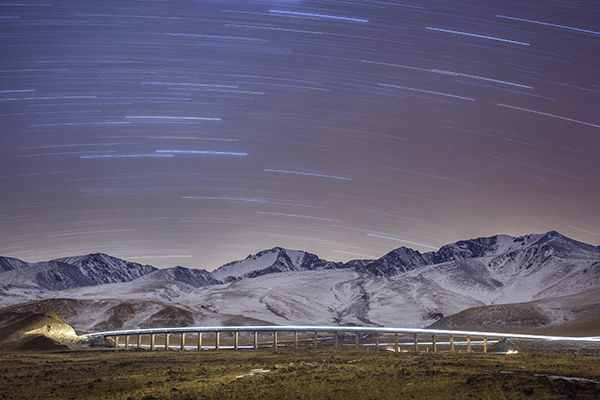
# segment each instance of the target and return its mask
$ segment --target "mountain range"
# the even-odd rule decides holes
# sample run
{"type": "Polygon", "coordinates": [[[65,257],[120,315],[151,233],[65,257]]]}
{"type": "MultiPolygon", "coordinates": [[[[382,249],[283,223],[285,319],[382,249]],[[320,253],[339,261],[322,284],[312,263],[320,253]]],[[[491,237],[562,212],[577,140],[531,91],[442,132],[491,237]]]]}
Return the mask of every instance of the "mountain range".
{"type": "MultiPolygon", "coordinates": [[[[226,264],[212,271],[185,267],[161,268],[127,261],[101,253],[30,263],[10,257],[0,257],[0,307],[13,311],[54,312],[80,331],[172,325],[249,323],[371,325],[414,327],[439,326],[466,327],[480,326],[527,331],[577,325],[581,318],[588,320],[600,312],[600,247],[576,241],[555,231],[542,234],[531,234],[517,237],[503,235],[459,241],[425,253],[405,247],[398,248],[377,259],[336,262],[324,260],[308,252],[277,247],[259,252],[244,259],[226,264]]],[[[590,322],[590,329],[596,331],[600,325],[590,322]]]]}

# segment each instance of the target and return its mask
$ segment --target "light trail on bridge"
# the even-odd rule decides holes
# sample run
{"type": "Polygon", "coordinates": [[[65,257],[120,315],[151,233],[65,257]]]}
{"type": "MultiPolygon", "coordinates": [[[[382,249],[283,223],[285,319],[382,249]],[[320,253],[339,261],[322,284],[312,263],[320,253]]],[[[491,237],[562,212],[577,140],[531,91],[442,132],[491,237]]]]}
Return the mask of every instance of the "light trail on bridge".
{"type": "Polygon", "coordinates": [[[298,349],[301,342],[310,344],[315,348],[321,346],[323,342],[333,342],[336,348],[347,346],[384,348],[389,351],[400,352],[401,347],[411,346],[416,353],[425,345],[427,351],[437,352],[440,346],[447,346],[450,352],[456,351],[456,347],[465,346],[467,352],[472,352],[473,346],[480,347],[483,353],[488,353],[488,345],[495,344],[507,339],[552,342],[574,342],[588,344],[600,343],[600,337],[583,337],[540,335],[478,331],[387,327],[336,326],[284,325],[286,326],[204,326],[151,328],[95,332],[82,335],[85,340],[93,341],[102,338],[105,345],[112,345],[117,348],[122,347],[128,350],[131,346],[130,337],[136,337],[135,348],[155,350],[160,349],[169,350],[173,348],[183,351],[191,348],[196,350],[251,349],[256,350],[260,347],[272,348],[276,351],[282,347],[287,347],[290,342],[294,349],[298,349]],[[252,335],[252,345],[240,344],[240,333],[252,335]],[[293,339],[289,339],[287,345],[280,341],[279,333],[293,335],[293,339]],[[210,334],[214,342],[209,347],[203,344],[204,334],[210,334]],[[259,342],[259,333],[273,335],[268,342],[259,342]],[[222,343],[221,333],[229,334],[231,344],[222,343]],[[170,335],[178,335],[179,341],[176,346],[171,345],[170,335]],[[145,346],[142,342],[142,336],[150,336],[150,344],[145,346]],[[189,346],[186,341],[192,335],[196,340],[193,346],[189,346]],[[386,336],[393,335],[393,342],[380,341],[386,336]],[[354,339],[353,344],[344,341],[351,334],[354,339]],[[165,336],[162,345],[157,342],[157,336],[165,336]],[[121,337],[125,338],[124,345],[119,342],[121,337]],[[425,337],[431,340],[418,342],[425,337]],[[301,340],[299,334],[305,334],[301,340]],[[406,340],[410,334],[408,343],[406,340]]]}

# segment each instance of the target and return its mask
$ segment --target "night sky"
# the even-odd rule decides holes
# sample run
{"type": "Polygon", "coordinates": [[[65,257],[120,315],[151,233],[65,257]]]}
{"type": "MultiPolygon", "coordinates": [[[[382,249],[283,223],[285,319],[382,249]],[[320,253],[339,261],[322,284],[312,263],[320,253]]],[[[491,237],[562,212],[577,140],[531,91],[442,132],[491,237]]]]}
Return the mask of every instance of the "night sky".
{"type": "Polygon", "coordinates": [[[425,251],[461,239],[499,233],[518,234],[554,230],[597,245],[600,241],[600,1],[530,1],[368,0],[326,1],[8,0],[0,2],[0,254],[32,261],[100,251],[144,263],[212,268],[274,245],[309,250],[331,260],[377,257],[396,247],[406,246],[425,251]]]}

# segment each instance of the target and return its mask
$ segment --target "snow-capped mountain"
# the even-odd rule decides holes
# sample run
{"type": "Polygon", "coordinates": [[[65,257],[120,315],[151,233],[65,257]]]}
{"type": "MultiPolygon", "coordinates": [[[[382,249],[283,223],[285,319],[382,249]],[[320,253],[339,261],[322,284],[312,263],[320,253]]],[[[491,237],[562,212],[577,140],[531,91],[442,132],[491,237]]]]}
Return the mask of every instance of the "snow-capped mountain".
{"type": "Polygon", "coordinates": [[[36,288],[41,290],[56,291],[77,287],[86,286],[91,286],[97,284],[94,280],[85,274],[80,268],[58,261],[42,262],[34,263],[22,268],[6,272],[2,274],[2,284],[6,287],[28,287],[32,289],[36,288]]]}
{"type": "Polygon", "coordinates": [[[23,267],[27,266],[27,263],[21,260],[15,258],[9,257],[4,257],[0,256],[0,272],[13,271],[11,270],[19,269],[23,267]]]}
{"type": "Polygon", "coordinates": [[[482,306],[470,308],[437,321],[430,327],[440,329],[454,329],[498,331],[517,331],[534,332],[558,335],[600,335],[600,289],[592,289],[577,294],[565,296],[548,298],[528,302],[482,306]]]}
{"type": "Polygon", "coordinates": [[[360,270],[377,275],[386,276],[390,277],[404,273],[419,267],[431,264],[431,260],[426,254],[422,254],[418,251],[405,247],[401,247],[388,253],[379,259],[373,260],[358,268],[360,270]]]}
{"type": "Polygon", "coordinates": [[[19,267],[9,271],[7,275],[2,275],[8,279],[3,279],[3,283],[37,286],[44,289],[53,290],[62,290],[76,287],[100,285],[109,283],[126,282],[133,280],[156,270],[156,267],[129,262],[104,254],[92,254],[84,256],[72,257],[29,264],[22,262],[19,267]]]}
{"type": "Polygon", "coordinates": [[[71,257],[44,262],[28,263],[12,258],[2,258],[2,264],[12,269],[5,268],[4,272],[0,272],[0,298],[5,297],[12,298],[11,302],[35,299],[47,296],[59,291],[75,288],[95,286],[110,283],[122,283],[132,281],[158,269],[151,266],[134,263],[123,260],[104,254],[91,254],[85,256],[71,257]]]}
{"type": "Polygon", "coordinates": [[[596,247],[572,239],[553,231],[542,235],[528,235],[514,238],[502,236],[458,242],[441,248],[438,252],[427,254],[435,263],[410,272],[408,276],[418,274],[434,281],[444,288],[476,298],[488,304],[526,301],[543,298],[577,293],[600,285],[600,253],[596,247]]]}
{"type": "Polygon", "coordinates": [[[321,259],[317,255],[302,251],[285,249],[280,247],[276,247],[271,249],[262,251],[254,255],[249,255],[246,259],[229,263],[218,268],[212,272],[213,277],[222,281],[230,281],[242,278],[254,278],[259,276],[273,273],[322,269],[335,267],[336,263],[332,263],[321,259]]]}
{"type": "Polygon", "coordinates": [[[123,282],[127,282],[133,280],[156,270],[156,267],[130,262],[102,253],[96,253],[83,256],[69,257],[53,260],[53,261],[74,266],[93,284],[101,284],[123,282]]]}
{"type": "Polygon", "coordinates": [[[178,266],[171,268],[158,269],[142,277],[137,281],[154,282],[179,282],[196,288],[219,284],[222,282],[214,278],[212,274],[206,270],[200,269],[185,268],[185,267],[178,266]]]}
{"type": "Polygon", "coordinates": [[[160,325],[166,323],[188,324],[267,323],[360,324],[423,327],[472,307],[544,300],[600,289],[600,248],[577,241],[553,232],[515,237],[504,235],[460,241],[442,247],[437,251],[423,253],[404,247],[394,250],[375,260],[355,260],[344,263],[327,261],[307,252],[276,247],[227,264],[211,272],[181,267],[163,269],[132,263],[102,254],[96,254],[30,264],[14,259],[3,258],[4,272],[0,272],[0,304],[9,305],[37,299],[51,305],[50,299],[63,298],[77,303],[77,313],[60,315],[79,329],[94,330],[100,327],[128,327],[160,325]]]}
{"type": "Polygon", "coordinates": [[[460,241],[443,246],[437,251],[425,254],[431,264],[435,264],[469,258],[477,258],[502,254],[508,252],[521,249],[525,246],[536,242],[543,235],[534,234],[517,237],[513,237],[508,235],[496,235],[494,236],[460,241]]]}

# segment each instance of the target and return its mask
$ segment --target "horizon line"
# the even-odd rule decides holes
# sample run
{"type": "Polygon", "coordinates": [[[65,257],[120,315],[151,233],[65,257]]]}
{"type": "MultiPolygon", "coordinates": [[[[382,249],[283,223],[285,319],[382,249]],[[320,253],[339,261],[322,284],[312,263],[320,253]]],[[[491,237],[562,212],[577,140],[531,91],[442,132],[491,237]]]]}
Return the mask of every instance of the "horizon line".
{"type": "MultiPolygon", "coordinates": [[[[186,266],[179,264],[171,266],[165,266],[141,263],[128,260],[141,259],[158,259],[195,258],[190,254],[182,254],[170,255],[158,254],[145,256],[141,255],[130,256],[114,254],[102,250],[73,255],[69,254],[62,256],[29,261],[17,256],[7,255],[0,254],[0,258],[12,258],[29,264],[34,263],[55,261],[66,258],[85,257],[95,255],[104,255],[130,262],[145,265],[149,265],[159,269],[166,269],[180,267],[192,269],[204,270],[212,272],[225,265],[242,261],[248,257],[270,250],[281,249],[292,251],[298,251],[313,254],[321,258],[317,253],[311,250],[297,249],[279,245],[268,248],[259,248],[253,253],[249,253],[246,257],[230,261],[225,262],[212,268],[199,266],[186,266]]],[[[406,246],[393,247],[378,257],[374,258],[350,258],[345,261],[337,260],[323,259],[324,261],[336,263],[348,263],[352,261],[363,260],[377,260],[394,251],[399,249],[404,248],[419,252],[421,254],[434,253],[441,250],[442,248],[459,242],[504,236],[515,238],[537,235],[541,237],[552,233],[556,233],[568,239],[576,241],[596,248],[600,248],[600,243],[594,244],[576,239],[571,236],[566,235],[555,229],[552,229],[545,232],[537,233],[528,233],[520,235],[514,235],[502,233],[486,236],[473,237],[468,239],[461,239],[446,243],[436,248],[432,247],[433,250],[427,251],[423,251],[406,246]]],[[[408,239],[401,242],[409,243],[408,239]]]]}

